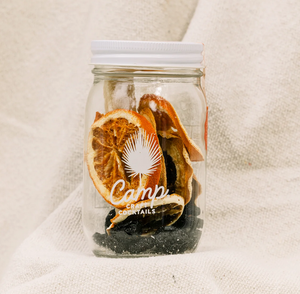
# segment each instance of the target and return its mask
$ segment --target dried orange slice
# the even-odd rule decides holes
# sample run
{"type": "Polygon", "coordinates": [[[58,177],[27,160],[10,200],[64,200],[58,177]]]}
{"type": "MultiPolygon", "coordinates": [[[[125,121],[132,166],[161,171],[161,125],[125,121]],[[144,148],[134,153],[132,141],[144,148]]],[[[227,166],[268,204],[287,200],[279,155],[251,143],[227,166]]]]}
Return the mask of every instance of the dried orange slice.
{"type": "Polygon", "coordinates": [[[100,119],[100,118],[104,115],[98,112],[97,111],[95,117],[94,122],[95,122],[100,119]]]}
{"type": "Polygon", "coordinates": [[[182,214],[184,207],[184,200],[181,196],[174,194],[165,197],[161,199],[149,199],[145,201],[141,201],[137,203],[132,205],[132,207],[119,211],[115,217],[111,220],[111,224],[107,229],[108,234],[122,230],[123,230],[129,234],[133,234],[146,235],[151,234],[156,232],[159,228],[171,225],[177,221],[182,214]]]}
{"type": "Polygon", "coordinates": [[[143,189],[154,190],[160,179],[161,171],[162,154],[160,150],[159,143],[155,130],[146,118],[136,112],[122,109],[118,109],[110,112],[104,115],[96,114],[96,118],[90,129],[86,158],[88,168],[90,176],[97,190],[107,202],[116,207],[122,209],[128,204],[138,202],[143,196],[146,200],[151,193],[143,193],[143,189]]]}
{"type": "Polygon", "coordinates": [[[192,186],[193,170],[191,162],[188,154],[185,147],[182,142],[182,140],[177,138],[169,139],[159,137],[160,143],[163,153],[165,161],[167,176],[167,188],[169,189],[169,193],[175,193],[182,196],[185,200],[185,205],[190,201],[192,192],[192,186]]]}
{"type": "Polygon", "coordinates": [[[150,108],[153,113],[156,122],[157,132],[166,138],[175,137],[180,137],[182,140],[189,154],[191,161],[203,161],[204,157],[200,149],[188,135],[178,116],[178,115],[172,105],[166,100],[162,97],[152,94],[146,94],[141,97],[138,109],[140,113],[144,108],[150,108]]]}
{"type": "Polygon", "coordinates": [[[155,130],[156,130],[156,125],[155,118],[150,108],[146,107],[140,110],[142,111],[138,112],[145,117],[152,125],[155,130]]]}

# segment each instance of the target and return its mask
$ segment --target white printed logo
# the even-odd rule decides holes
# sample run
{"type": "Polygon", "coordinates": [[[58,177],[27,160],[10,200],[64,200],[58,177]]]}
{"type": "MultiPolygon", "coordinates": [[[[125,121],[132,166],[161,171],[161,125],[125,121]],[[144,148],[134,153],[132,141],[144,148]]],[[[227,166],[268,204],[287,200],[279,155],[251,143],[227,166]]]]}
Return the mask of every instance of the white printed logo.
{"type": "Polygon", "coordinates": [[[151,136],[147,135],[143,129],[139,129],[139,131],[137,132],[128,139],[124,147],[122,159],[125,165],[125,169],[129,174],[130,177],[139,175],[140,183],[141,185],[141,178],[142,174],[149,176],[156,170],[156,166],[159,165],[161,157],[158,145],[153,143],[155,143],[155,139],[153,135],[151,136]]]}
{"type": "Polygon", "coordinates": [[[121,192],[125,187],[125,181],[122,179],[116,181],[111,190],[110,199],[112,204],[117,205],[123,202],[123,201],[128,202],[132,200],[137,201],[138,197],[142,193],[141,201],[145,198],[148,192],[148,199],[151,199],[151,209],[155,199],[161,199],[168,195],[169,191],[168,189],[165,191],[164,187],[156,185],[152,194],[152,187],[145,188],[141,188],[142,182],[142,175],[151,176],[154,172],[160,163],[161,155],[159,147],[155,142],[155,137],[152,135],[150,136],[146,134],[145,130],[139,128],[139,131],[132,135],[126,142],[123,151],[122,161],[125,165],[125,169],[131,178],[139,175],[139,187],[135,193],[135,189],[129,189],[122,198],[122,199],[117,202],[113,201],[113,195],[117,186],[122,185],[119,189],[121,192]]]}

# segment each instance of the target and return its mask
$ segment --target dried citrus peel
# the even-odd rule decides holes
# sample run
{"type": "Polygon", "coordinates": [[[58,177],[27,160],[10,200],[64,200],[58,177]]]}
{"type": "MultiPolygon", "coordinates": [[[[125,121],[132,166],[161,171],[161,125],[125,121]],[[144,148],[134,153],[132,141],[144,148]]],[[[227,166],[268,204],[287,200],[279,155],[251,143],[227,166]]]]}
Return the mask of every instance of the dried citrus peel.
{"type": "Polygon", "coordinates": [[[144,193],[138,193],[138,188],[143,189],[149,188],[154,191],[159,181],[161,172],[161,152],[159,155],[160,160],[157,162],[150,175],[142,174],[139,176],[130,176],[126,170],[123,156],[124,150],[127,140],[133,137],[142,129],[147,136],[146,142],[150,139],[152,145],[159,151],[159,143],[154,129],[151,124],[141,115],[133,111],[118,109],[110,112],[102,116],[97,114],[96,119],[91,128],[89,135],[87,153],[86,158],[89,172],[95,186],[98,191],[108,203],[118,208],[122,209],[129,203],[134,203],[140,200],[144,193]],[[114,186],[119,180],[122,180],[118,187],[114,186]]]}

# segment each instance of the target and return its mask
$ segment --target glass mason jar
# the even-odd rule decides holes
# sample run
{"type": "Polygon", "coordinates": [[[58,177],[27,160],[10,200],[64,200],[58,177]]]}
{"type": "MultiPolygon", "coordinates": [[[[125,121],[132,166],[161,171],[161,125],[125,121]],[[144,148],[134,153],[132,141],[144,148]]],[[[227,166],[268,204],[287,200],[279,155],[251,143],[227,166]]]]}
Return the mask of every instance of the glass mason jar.
{"type": "Polygon", "coordinates": [[[83,227],[91,248],[96,256],[124,257],[187,253],[193,252],[197,248],[203,229],[205,209],[207,109],[204,87],[203,44],[167,42],[92,41],[94,82],[87,101],[85,117],[83,227]]]}

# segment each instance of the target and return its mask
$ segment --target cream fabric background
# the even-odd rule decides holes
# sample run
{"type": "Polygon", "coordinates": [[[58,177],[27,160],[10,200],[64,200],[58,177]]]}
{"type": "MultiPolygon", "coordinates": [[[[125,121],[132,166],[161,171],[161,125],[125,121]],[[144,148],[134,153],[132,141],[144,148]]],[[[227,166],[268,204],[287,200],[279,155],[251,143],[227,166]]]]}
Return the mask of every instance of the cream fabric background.
{"type": "Polygon", "coordinates": [[[196,7],[197,0],[154,1],[140,0],[61,1],[13,0],[0,2],[0,97],[1,101],[0,112],[0,187],[1,191],[0,222],[0,272],[19,243],[49,215],[78,185],[82,180],[83,117],[86,98],[92,83],[90,41],[94,39],[163,40],[169,41],[182,39],[196,7]]]}
{"type": "Polygon", "coordinates": [[[0,135],[1,183],[1,255],[4,264],[14,249],[38,224],[43,223],[23,243],[13,257],[2,283],[2,293],[113,293],[120,289],[125,293],[300,293],[300,134],[299,127],[300,107],[299,103],[300,89],[300,1],[199,0],[198,4],[194,1],[102,1],[81,3],[77,1],[42,3],[31,1],[14,1],[0,4],[0,26],[2,42],[0,47],[1,67],[0,93],[1,97],[0,135]],[[207,206],[207,225],[200,252],[192,255],[119,260],[94,258],[89,252],[81,229],[81,184],[83,109],[92,78],[88,64],[90,39],[113,39],[202,41],[206,46],[207,77],[206,82],[208,101],[210,105],[207,206]]]}

